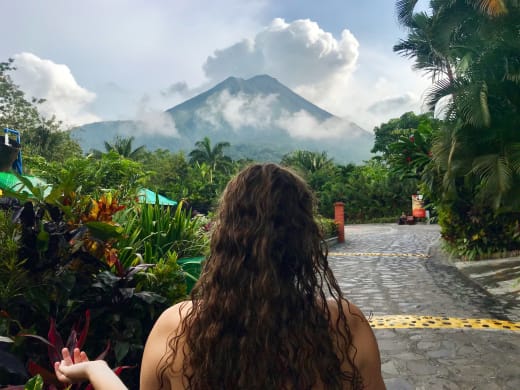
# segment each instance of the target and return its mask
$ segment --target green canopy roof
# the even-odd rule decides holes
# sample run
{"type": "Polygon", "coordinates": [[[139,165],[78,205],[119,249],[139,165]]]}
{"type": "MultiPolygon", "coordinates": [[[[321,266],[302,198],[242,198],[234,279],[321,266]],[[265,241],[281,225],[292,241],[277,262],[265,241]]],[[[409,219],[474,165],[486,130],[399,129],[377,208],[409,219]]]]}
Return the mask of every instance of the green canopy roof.
{"type": "Polygon", "coordinates": [[[156,197],[158,197],[159,204],[162,205],[169,206],[173,206],[177,205],[178,202],[165,197],[151,190],[143,188],[144,189],[139,190],[138,193],[138,198],[140,203],[144,203],[155,204],[156,202],[156,197]]]}
{"type": "MultiPolygon", "coordinates": [[[[138,199],[140,203],[155,204],[157,196],[160,205],[171,206],[176,206],[178,202],[170,199],[151,190],[144,188],[138,191],[138,199]]],[[[0,172],[0,189],[10,189],[14,191],[19,191],[25,187],[15,174],[8,172],[0,172]]],[[[32,176],[23,176],[30,180],[33,185],[40,187],[46,187],[45,192],[46,194],[51,191],[51,186],[42,179],[32,176]]]]}
{"type": "MultiPolygon", "coordinates": [[[[19,191],[23,189],[27,192],[30,192],[18,178],[14,173],[6,172],[0,172],[0,189],[10,189],[14,191],[19,191]]],[[[45,187],[45,194],[47,194],[51,191],[51,187],[48,183],[41,179],[33,176],[24,175],[34,186],[41,187],[45,187]]]]}

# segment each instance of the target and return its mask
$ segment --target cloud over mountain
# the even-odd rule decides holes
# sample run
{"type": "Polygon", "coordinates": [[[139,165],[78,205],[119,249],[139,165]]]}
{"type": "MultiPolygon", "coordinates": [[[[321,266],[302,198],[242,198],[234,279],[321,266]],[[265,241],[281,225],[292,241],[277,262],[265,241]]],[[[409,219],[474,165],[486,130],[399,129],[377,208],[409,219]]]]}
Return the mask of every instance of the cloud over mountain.
{"type": "MultiPolygon", "coordinates": [[[[99,149],[103,139],[110,139],[117,135],[134,136],[137,144],[145,144],[149,149],[162,148],[189,151],[197,141],[207,136],[214,142],[227,141],[231,143],[230,154],[236,158],[269,158],[273,161],[278,161],[285,153],[298,149],[318,151],[326,151],[339,162],[359,161],[368,158],[373,141],[373,135],[352,122],[336,117],[300,96],[274,78],[267,75],[258,75],[249,79],[230,77],[208,90],[166,111],[163,116],[139,117],[134,121],[112,121],[89,124],[73,130],[74,136],[81,140],[84,150],[99,149]]],[[[147,103],[146,98],[142,103],[145,109],[147,103]]],[[[156,115],[160,113],[147,112],[156,115]]]]}
{"type": "Polygon", "coordinates": [[[282,81],[291,88],[325,82],[329,79],[338,75],[348,76],[354,69],[358,56],[359,42],[349,30],[344,30],[339,41],[330,33],[323,30],[317,23],[307,19],[296,20],[290,23],[280,18],[276,18],[252,39],[245,39],[226,48],[215,51],[213,55],[208,58],[203,66],[206,76],[213,80],[221,80],[232,74],[238,77],[249,77],[259,74],[269,74],[282,81]]]}
{"type": "Polygon", "coordinates": [[[31,53],[23,52],[13,56],[15,61],[16,71],[11,74],[14,82],[24,91],[28,98],[35,97],[46,101],[39,106],[39,110],[46,118],[55,115],[57,119],[62,121],[67,125],[76,125],[96,121],[100,119],[90,111],[89,105],[95,100],[96,94],[82,87],[77,83],[68,66],[62,64],[58,64],[46,59],[42,59],[31,53]]]}
{"type": "Polygon", "coordinates": [[[278,98],[276,94],[261,95],[263,94],[250,95],[242,92],[233,95],[226,89],[210,97],[201,108],[197,109],[195,113],[197,117],[213,126],[217,126],[222,119],[235,131],[239,131],[242,127],[247,127],[266,128],[272,126],[274,120],[273,115],[274,110],[278,104],[278,98]]]}

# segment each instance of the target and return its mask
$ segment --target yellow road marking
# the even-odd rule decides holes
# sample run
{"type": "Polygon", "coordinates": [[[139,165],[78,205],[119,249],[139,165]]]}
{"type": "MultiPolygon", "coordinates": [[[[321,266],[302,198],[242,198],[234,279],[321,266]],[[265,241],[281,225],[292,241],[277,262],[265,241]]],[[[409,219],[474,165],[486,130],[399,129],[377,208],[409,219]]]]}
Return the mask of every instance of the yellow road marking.
{"type": "Polygon", "coordinates": [[[403,315],[388,315],[386,316],[374,316],[369,319],[370,326],[375,329],[405,329],[420,328],[424,329],[429,328],[440,328],[463,329],[467,328],[474,329],[496,329],[520,332],[520,322],[513,322],[501,320],[491,319],[461,318],[453,317],[425,316],[403,315]]]}
{"type": "Polygon", "coordinates": [[[328,256],[348,256],[371,257],[410,257],[427,258],[431,257],[429,255],[417,253],[394,253],[386,252],[388,253],[376,252],[329,252],[328,256]]]}

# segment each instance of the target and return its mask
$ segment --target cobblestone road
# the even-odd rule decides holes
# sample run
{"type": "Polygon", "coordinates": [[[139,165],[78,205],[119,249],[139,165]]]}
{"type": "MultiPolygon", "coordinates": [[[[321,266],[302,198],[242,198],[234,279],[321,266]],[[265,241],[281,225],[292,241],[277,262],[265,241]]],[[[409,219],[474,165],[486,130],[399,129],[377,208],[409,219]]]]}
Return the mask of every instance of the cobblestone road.
{"type": "MultiPolygon", "coordinates": [[[[435,225],[403,225],[348,225],[345,230],[345,243],[331,247],[329,259],[334,272],[346,296],[363,310],[367,317],[374,317],[394,315],[433,316],[478,319],[494,319],[518,321],[519,310],[506,306],[460,274],[458,270],[437,257],[428,257],[430,247],[438,242],[439,228],[435,225]]],[[[471,328],[453,329],[374,329],[381,351],[385,382],[389,390],[396,389],[520,389],[520,332],[504,329],[475,329],[471,328]]]]}

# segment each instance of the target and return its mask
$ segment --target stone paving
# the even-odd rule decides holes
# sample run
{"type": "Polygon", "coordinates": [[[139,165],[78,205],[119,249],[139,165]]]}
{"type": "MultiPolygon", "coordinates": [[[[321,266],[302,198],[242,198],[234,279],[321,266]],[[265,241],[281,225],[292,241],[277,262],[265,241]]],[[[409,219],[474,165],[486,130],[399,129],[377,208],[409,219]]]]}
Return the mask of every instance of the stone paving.
{"type": "MultiPolygon", "coordinates": [[[[432,247],[438,245],[439,231],[438,225],[348,225],[345,229],[345,243],[331,246],[329,259],[333,270],[346,296],[363,310],[366,316],[398,315],[402,314],[509,320],[516,321],[520,318],[520,309],[506,305],[460,273],[456,268],[437,256],[428,257],[415,255],[430,255],[432,247]]],[[[520,389],[520,332],[500,330],[464,329],[374,329],[381,353],[383,374],[388,390],[425,389],[520,389]]]]}

